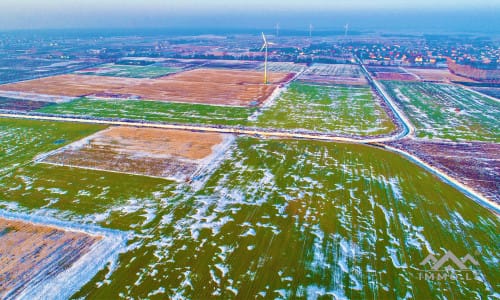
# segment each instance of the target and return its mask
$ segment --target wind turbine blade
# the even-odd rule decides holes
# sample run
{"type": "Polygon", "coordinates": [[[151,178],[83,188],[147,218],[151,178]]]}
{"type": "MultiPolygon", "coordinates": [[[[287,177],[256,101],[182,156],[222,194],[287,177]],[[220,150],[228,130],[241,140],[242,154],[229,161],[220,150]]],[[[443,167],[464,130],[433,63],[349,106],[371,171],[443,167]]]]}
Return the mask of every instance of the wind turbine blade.
{"type": "Polygon", "coordinates": [[[266,44],[264,44],[260,50],[261,53],[266,47],[266,44]]]}
{"type": "Polygon", "coordinates": [[[263,32],[262,33],[262,37],[264,41],[265,46],[267,44],[267,40],[263,32]]]}

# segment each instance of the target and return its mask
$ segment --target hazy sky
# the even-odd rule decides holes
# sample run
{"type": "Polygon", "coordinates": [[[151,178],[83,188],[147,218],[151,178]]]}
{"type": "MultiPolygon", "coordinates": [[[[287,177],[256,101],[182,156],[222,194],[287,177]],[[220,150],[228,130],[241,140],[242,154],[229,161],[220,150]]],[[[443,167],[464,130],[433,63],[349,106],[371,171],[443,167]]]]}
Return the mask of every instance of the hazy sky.
{"type": "MultiPolygon", "coordinates": [[[[147,27],[180,25],[184,24],[217,27],[217,21],[240,20],[248,26],[252,23],[243,18],[252,16],[265,17],[267,23],[274,18],[278,23],[280,18],[291,17],[283,23],[292,22],[291,16],[298,16],[313,22],[315,12],[320,12],[322,16],[329,14],[341,17],[343,13],[352,14],[358,13],[380,15],[399,13],[425,14],[438,11],[483,11],[492,14],[500,15],[500,0],[421,0],[417,1],[377,0],[308,0],[304,1],[290,0],[283,1],[275,0],[248,0],[244,1],[230,0],[70,0],[0,0],[0,29],[34,28],[123,27],[143,26],[147,27]]],[[[255,25],[259,23],[256,18],[255,25]]]]}

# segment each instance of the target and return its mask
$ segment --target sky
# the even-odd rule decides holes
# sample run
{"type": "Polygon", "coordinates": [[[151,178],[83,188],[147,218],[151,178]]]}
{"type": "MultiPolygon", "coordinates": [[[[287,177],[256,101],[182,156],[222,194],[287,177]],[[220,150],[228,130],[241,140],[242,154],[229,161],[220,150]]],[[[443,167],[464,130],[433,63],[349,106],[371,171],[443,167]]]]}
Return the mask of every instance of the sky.
{"type": "Polygon", "coordinates": [[[312,22],[316,28],[339,27],[343,22],[357,23],[361,27],[369,25],[366,19],[373,18],[373,24],[378,23],[382,26],[391,27],[391,19],[404,25],[405,19],[416,24],[408,24],[415,27],[420,21],[419,16],[431,21],[440,16],[452,20],[458,17],[464,28],[469,26],[491,27],[490,21],[496,22],[500,13],[500,0],[420,0],[416,1],[376,0],[308,0],[304,1],[290,0],[249,0],[243,1],[229,0],[55,0],[0,0],[0,30],[58,28],[91,28],[164,27],[214,27],[229,26],[246,28],[253,27],[265,27],[279,22],[282,27],[302,27],[312,22]]]}

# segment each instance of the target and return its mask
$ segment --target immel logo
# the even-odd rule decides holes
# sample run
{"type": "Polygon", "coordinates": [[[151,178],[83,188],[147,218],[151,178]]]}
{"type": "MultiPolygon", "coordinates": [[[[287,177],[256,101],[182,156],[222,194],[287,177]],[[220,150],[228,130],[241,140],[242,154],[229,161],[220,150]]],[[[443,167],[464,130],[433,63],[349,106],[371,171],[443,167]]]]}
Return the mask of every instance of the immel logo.
{"type": "Polygon", "coordinates": [[[467,280],[472,280],[475,274],[474,270],[469,268],[470,265],[478,266],[479,264],[477,260],[469,254],[466,255],[460,259],[451,251],[447,251],[439,260],[434,255],[430,254],[419,264],[424,268],[428,265],[430,265],[430,269],[423,270],[419,270],[419,280],[437,281],[462,279],[467,280]]]}

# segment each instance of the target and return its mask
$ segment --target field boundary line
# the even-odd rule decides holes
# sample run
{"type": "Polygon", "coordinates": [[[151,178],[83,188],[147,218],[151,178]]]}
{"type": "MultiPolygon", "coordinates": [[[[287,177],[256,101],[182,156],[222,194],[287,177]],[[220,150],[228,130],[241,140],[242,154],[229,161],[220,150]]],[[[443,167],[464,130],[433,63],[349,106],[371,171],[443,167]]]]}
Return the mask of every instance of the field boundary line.
{"type": "Polygon", "coordinates": [[[485,97],[498,103],[500,103],[500,99],[498,99],[489,95],[482,93],[471,88],[467,86],[461,84],[457,84],[458,86],[462,88],[479,96],[485,97]]]}

